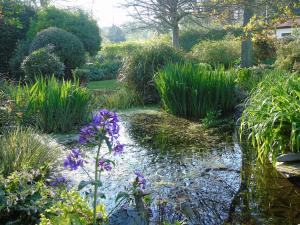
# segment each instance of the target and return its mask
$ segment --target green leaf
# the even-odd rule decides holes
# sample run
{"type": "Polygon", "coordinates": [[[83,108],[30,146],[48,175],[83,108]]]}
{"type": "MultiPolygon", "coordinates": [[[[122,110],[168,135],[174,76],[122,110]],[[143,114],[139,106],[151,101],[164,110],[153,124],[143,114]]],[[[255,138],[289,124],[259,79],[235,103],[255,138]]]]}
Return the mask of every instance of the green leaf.
{"type": "Polygon", "coordinates": [[[84,188],[88,185],[92,184],[92,182],[90,181],[84,181],[84,180],[80,182],[78,186],[78,191],[82,190],[84,188]]]}
{"type": "Polygon", "coordinates": [[[119,202],[117,201],[124,199],[129,199],[130,197],[130,195],[126,192],[119,192],[117,195],[115,202],[119,202]]]}

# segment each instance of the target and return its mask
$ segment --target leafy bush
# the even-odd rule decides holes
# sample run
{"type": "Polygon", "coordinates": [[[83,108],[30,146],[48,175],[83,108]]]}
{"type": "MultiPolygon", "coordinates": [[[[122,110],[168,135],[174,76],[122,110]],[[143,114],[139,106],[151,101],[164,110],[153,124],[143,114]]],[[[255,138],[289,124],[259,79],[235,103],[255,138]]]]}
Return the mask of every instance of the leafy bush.
{"type": "Polygon", "coordinates": [[[17,45],[17,41],[24,39],[30,23],[31,19],[35,17],[35,12],[34,8],[27,6],[23,1],[15,0],[5,0],[1,2],[0,6],[1,10],[0,41],[0,73],[7,73],[9,69],[9,61],[17,45]]]}
{"type": "Polygon", "coordinates": [[[25,75],[23,69],[22,71],[21,65],[25,57],[29,55],[30,46],[31,42],[27,40],[21,40],[23,41],[19,41],[14,51],[12,56],[9,61],[10,72],[15,80],[23,80],[25,79],[25,75]]]}
{"type": "Polygon", "coordinates": [[[150,45],[138,51],[131,55],[123,65],[120,76],[120,79],[127,84],[130,88],[134,88],[138,92],[142,99],[144,103],[155,103],[159,101],[159,97],[157,91],[155,87],[153,78],[155,73],[160,69],[170,62],[174,63],[178,62],[183,61],[183,57],[181,53],[177,51],[172,47],[168,45],[164,44],[150,44],[150,45]]]}
{"type": "Polygon", "coordinates": [[[222,110],[221,111],[223,115],[232,111],[235,105],[235,89],[234,78],[231,72],[226,72],[222,69],[216,70],[207,70],[198,65],[194,65],[190,63],[185,64],[169,64],[155,76],[155,80],[156,86],[159,92],[164,108],[170,113],[188,118],[204,118],[209,112],[222,110]]]}
{"type": "Polygon", "coordinates": [[[258,152],[258,157],[261,159],[268,159],[270,153],[272,153],[273,161],[279,155],[290,151],[295,152],[300,152],[300,116],[299,112],[300,104],[300,77],[296,74],[290,74],[280,71],[272,71],[266,75],[265,79],[261,82],[255,91],[251,95],[247,101],[245,106],[246,106],[241,118],[241,131],[245,134],[249,134],[249,140],[251,140],[252,144],[258,152]]]}
{"type": "Polygon", "coordinates": [[[257,65],[262,63],[267,64],[272,64],[275,62],[276,58],[276,44],[277,44],[274,39],[268,38],[256,38],[254,42],[254,57],[257,65]]]}
{"type": "Polygon", "coordinates": [[[23,112],[22,122],[34,125],[48,133],[55,132],[66,132],[71,130],[76,125],[80,125],[88,117],[89,111],[89,105],[90,95],[87,89],[80,87],[79,80],[71,81],[64,81],[60,82],[52,76],[50,79],[38,78],[33,85],[27,85],[24,87],[20,86],[11,93],[12,97],[20,111],[23,112]]]}
{"type": "Polygon", "coordinates": [[[241,45],[240,41],[237,41],[233,39],[224,39],[226,40],[214,41],[205,41],[201,42],[193,47],[191,54],[191,57],[198,61],[203,63],[207,63],[215,67],[218,67],[219,65],[223,65],[227,68],[228,68],[234,64],[240,57],[241,45]]]}
{"type": "Polygon", "coordinates": [[[53,75],[57,77],[62,77],[64,73],[64,68],[65,68],[64,64],[60,61],[58,57],[52,53],[50,47],[45,47],[34,51],[31,54],[25,58],[21,65],[21,67],[24,71],[25,77],[27,80],[34,80],[35,76],[40,75],[47,76],[51,76],[53,75]]]}
{"type": "Polygon", "coordinates": [[[84,63],[85,59],[85,54],[83,46],[80,40],[74,35],[66,31],[59,28],[51,27],[38,33],[32,42],[30,52],[32,52],[41,48],[45,47],[49,45],[54,45],[53,53],[59,57],[66,67],[67,75],[71,75],[71,69],[75,69],[75,68],[80,66],[84,63]]]}
{"type": "MultiPolygon", "coordinates": [[[[85,225],[92,224],[93,212],[91,208],[87,202],[82,198],[78,192],[72,190],[68,192],[63,190],[60,196],[60,201],[55,202],[52,207],[46,210],[41,216],[41,221],[40,225],[59,225],[63,224],[67,225],[76,224],[85,225]]],[[[97,213],[101,214],[105,220],[107,216],[104,205],[100,204],[97,207],[97,213]]],[[[98,223],[101,224],[100,217],[98,223]]]]}
{"type": "Polygon", "coordinates": [[[33,39],[37,33],[41,31],[50,27],[57,27],[65,30],[73,34],[78,37],[83,44],[86,51],[93,55],[97,53],[100,47],[101,43],[100,30],[98,26],[96,21],[91,18],[88,14],[80,10],[74,11],[64,9],[60,9],[53,7],[47,7],[49,8],[44,8],[38,12],[36,18],[30,25],[29,31],[27,36],[31,39],[33,39]]]}
{"type": "Polygon", "coordinates": [[[53,165],[57,159],[58,149],[52,148],[45,142],[48,140],[44,137],[40,136],[31,129],[29,128],[24,128],[16,127],[18,128],[7,130],[0,138],[1,143],[0,150],[0,171],[5,177],[14,171],[27,171],[33,169],[38,169],[42,167],[49,166],[53,165]]]}
{"type": "Polygon", "coordinates": [[[183,50],[187,52],[191,50],[193,46],[204,40],[220,40],[224,39],[226,35],[230,35],[228,34],[234,35],[234,37],[238,37],[242,35],[244,33],[243,32],[242,28],[238,27],[232,27],[230,26],[225,28],[221,28],[203,29],[192,29],[184,30],[180,35],[180,46],[183,50]]]}
{"type": "Polygon", "coordinates": [[[288,43],[281,43],[278,49],[277,54],[277,59],[275,63],[275,66],[280,69],[284,70],[293,71],[300,71],[300,40],[296,40],[288,43]]]}

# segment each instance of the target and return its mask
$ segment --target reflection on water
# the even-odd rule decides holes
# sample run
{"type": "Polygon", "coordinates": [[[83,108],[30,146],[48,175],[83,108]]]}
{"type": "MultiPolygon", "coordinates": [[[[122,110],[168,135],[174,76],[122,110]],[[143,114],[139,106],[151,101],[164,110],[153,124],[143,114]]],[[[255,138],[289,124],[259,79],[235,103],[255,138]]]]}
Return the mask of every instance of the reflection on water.
{"type": "MultiPolygon", "coordinates": [[[[159,149],[141,145],[139,141],[130,134],[130,122],[128,118],[122,120],[121,133],[121,141],[126,144],[125,153],[120,157],[116,158],[116,166],[111,173],[103,175],[103,182],[105,186],[102,190],[108,198],[101,200],[109,210],[113,208],[116,193],[123,190],[134,177],[133,171],[141,170],[149,182],[147,190],[151,192],[153,202],[154,216],[156,207],[155,203],[160,199],[165,199],[179,211],[185,215],[189,220],[188,224],[295,224],[300,223],[300,189],[294,186],[281,176],[270,166],[255,165],[250,154],[243,153],[233,134],[233,140],[209,148],[205,151],[199,150],[201,143],[196,143],[196,147],[180,148],[168,152],[164,147],[163,152],[159,149]]],[[[68,176],[76,183],[87,178],[83,171],[75,172],[68,172],[68,176]]],[[[94,150],[89,150],[87,154],[91,156],[94,150]]],[[[87,167],[92,171],[92,167],[88,163],[87,167]]],[[[146,138],[146,133],[140,134],[146,138]]],[[[164,146],[166,140],[162,138],[164,146]]],[[[202,144],[207,146],[207,142],[202,144]]]]}

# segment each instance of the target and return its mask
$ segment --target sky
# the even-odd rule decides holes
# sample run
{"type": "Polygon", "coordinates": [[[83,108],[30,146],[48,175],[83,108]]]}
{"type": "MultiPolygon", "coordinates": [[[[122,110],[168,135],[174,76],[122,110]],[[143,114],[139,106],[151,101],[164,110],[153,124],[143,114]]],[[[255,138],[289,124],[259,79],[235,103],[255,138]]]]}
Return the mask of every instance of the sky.
{"type": "Polygon", "coordinates": [[[124,8],[120,8],[119,5],[125,0],[57,0],[53,3],[57,6],[62,7],[71,7],[80,8],[85,10],[89,13],[90,13],[92,8],[93,8],[93,17],[98,21],[98,25],[101,27],[106,27],[110,26],[114,24],[116,25],[120,25],[131,20],[130,16],[128,16],[128,11],[124,8]]]}

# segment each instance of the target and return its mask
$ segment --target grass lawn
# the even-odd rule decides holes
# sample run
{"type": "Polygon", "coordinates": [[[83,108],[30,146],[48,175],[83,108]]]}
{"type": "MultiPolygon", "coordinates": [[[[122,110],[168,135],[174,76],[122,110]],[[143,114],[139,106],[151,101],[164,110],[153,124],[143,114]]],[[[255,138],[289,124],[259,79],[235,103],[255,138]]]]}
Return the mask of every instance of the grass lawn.
{"type": "Polygon", "coordinates": [[[117,81],[117,80],[113,79],[115,80],[110,80],[96,81],[92,81],[88,83],[87,87],[92,90],[103,89],[116,89],[119,85],[117,81]]]}

